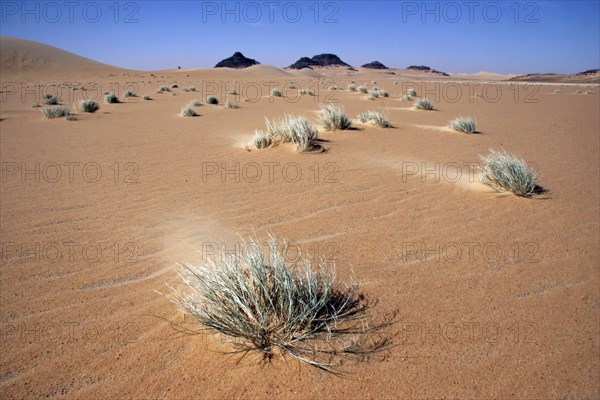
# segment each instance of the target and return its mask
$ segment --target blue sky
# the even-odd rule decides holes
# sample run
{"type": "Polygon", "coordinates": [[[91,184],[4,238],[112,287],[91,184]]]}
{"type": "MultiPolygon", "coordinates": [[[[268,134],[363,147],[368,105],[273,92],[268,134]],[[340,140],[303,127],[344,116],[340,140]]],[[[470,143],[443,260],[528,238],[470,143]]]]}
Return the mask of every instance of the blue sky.
{"type": "Polygon", "coordinates": [[[426,65],[446,72],[474,72],[525,73],[544,72],[571,73],[600,67],[600,1],[473,1],[469,7],[469,1],[301,1],[267,0],[234,2],[212,1],[75,1],[73,6],[62,0],[27,2],[2,0],[0,34],[43,42],[98,61],[126,68],[147,70],[178,67],[210,67],[237,51],[264,64],[287,66],[301,57],[327,52],[335,53],[352,66],[378,60],[391,67],[405,67],[413,64],[426,65]]]}

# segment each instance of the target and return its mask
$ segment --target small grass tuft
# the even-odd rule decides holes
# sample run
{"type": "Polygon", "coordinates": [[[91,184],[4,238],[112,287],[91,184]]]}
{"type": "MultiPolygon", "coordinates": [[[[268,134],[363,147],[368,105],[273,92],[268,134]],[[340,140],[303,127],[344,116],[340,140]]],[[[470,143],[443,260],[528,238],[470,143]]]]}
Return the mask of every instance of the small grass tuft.
{"type": "Polygon", "coordinates": [[[124,96],[125,98],[130,97],[137,97],[136,93],[130,90],[128,90],[124,92],[124,96]]]}
{"type": "Polygon", "coordinates": [[[235,103],[229,100],[226,100],[224,104],[224,107],[228,109],[236,109],[240,107],[235,103]]]}
{"type": "Polygon", "coordinates": [[[507,153],[504,150],[498,151],[491,149],[488,154],[480,157],[483,163],[481,171],[482,182],[487,185],[498,191],[509,191],[519,196],[530,196],[540,190],[537,184],[537,173],[521,159],[515,155],[507,153]]]}
{"type": "Polygon", "coordinates": [[[256,130],[253,138],[250,144],[253,147],[258,149],[262,149],[270,147],[273,143],[273,136],[268,133],[266,133],[262,131],[256,130]]]}
{"type": "Polygon", "coordinates": [[[434,109],[433,105],[429,100],[425,98],[421,98],[414,103],[414,107],[419,110],[432,110],[434,109]]]}
{"type": "Polygon", "coordinates": [[[40,109],[42,113],[42,114],[45,118],[50,119],[62,117],[65,117],[71,114],[69,110],[66,106],[59,105],[55,105],[57,106],[44,107],[40,109]]]}
{"type": "Polygon", "coordinates": [[[359,86],[358,89],[359,92],[363,93],[367,93],[368,91],[367,87],[365,86],[359,86]]]}
{"type": "Polygon", "coordinates": [[[58,100],[56,96],[46,93],[45,92],[42,96],[42,102],[46,105],[56,105],[58,104],[58,100]]]}
{"type": "Polygon", "coordinates": [[[332,104],[328,104],[321,107],[321,114],[319,120],[321,124],[327,131],[331,131],[344,130],[351,128],[352,124],[350,120],[342,109],[332,104]]]}
{"type": "Polygon", "coordinates": [[[156,89],[156,91],[157,93],[170,92],[170,89],[166,86],[160,86],[160,87],[156,89]]]}
{"type": "Polygon", "coordinates": [[[216,105],[220,103],[219,102],[218,98],[212,95],[210,95],[206,97],[205,102],[208,104],[216,105]]]}
{"type": "Polygon", "coordinates": [[[198,99],[194,99],[188,104],[193,107],[201,106],[202,104],[202,102],[198,99]]]}
{"type": "Polygon", "coordinates": [[[119,103],[118,97],[113,93],[108,93],[104,98],[106,103],[109,104],[115,103],[119,103]]]}
{"type": "Polygon", "coordinates": [[[370,123],[383,128],[388,128],[392,127],[391,122],[387,120],[384,114],[370,110],[359,114],[357,117],[362,123],[370,123]]]}
{"type": "Polygon", "coordinates": [[[92,99],[85,99],[79,101],[76,106],[77,111],[82,112],[93,113],[99,109],[100,108],[99,103],[92,99]]]}
{"type": "Polygon", "coordinates": [[[318,138],[318,130],[312,126],[306,117],[290,115],[286,114],[282,120],[276,121],[271,121],[265,118],[266,130],[266,135],[270,136],[271,144],[280,143],[293,143],[297,151],[301,152],[313,148],[319,147],[315,142],[318,138]]]}
{"type": "Polygon", "coordinates": [[[314,96],[314,91],[311,89],[301,89],[297,92],[301,95],[309,95],[314,96]]]}
{"type": "Polygon", "coordinates": [[[448,127],[453,130],[464,133],[476,133],[476,121],[470,117],[464,117],[460,116],[448,122],[448,127]]]}
{"type": "Polygon", "coordinates": [[[152,100],[152,98],[148,95],[145,95],[143,96],[143,100],[149,101],[147,100],[152,100]]]}
{"type": "Polygon", "coordinates": [[[351,85],[348,85],[347,89],[350,91],[355,92],[357,91],[357,87],[353,84],[349,84],[351,85]]]}
{"type": "Polygon", "coordinates": [[[405,94],[410,96],[415,97],[417,96],[417,92],[415,88],[408,88],[405,93],[405,94]]]}
{"type": "Polygon", "coordinates": [[[35,102],[31,104],[32,108],[39,108],[41,105],[39,103],[35,102]]]}
{"type": "Polygon", "coordinates": [[[282,97],[283,95],[282,91],[278,88],[273,88],[271,91],[271,96],[274,97],[282,97]]]}
{"type": "Polygon", "coordinates": [[[181,110],[180,115],[186,117],[193,117],[198,116],[197,112],[191,104],[189,104],[181,110]]]}

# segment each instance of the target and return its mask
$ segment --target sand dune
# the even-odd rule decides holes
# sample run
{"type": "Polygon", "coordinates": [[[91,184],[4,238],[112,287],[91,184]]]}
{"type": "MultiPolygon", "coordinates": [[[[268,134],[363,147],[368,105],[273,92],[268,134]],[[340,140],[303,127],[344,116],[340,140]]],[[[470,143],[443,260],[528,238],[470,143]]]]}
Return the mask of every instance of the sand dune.
{"type": "MultiPolygon", "coordinates": [[[[446,98],[444,82],[407,75],[335,71],[285,71],[265,64],[241,70],[216,69],[145,71],[124,71],[34,43],[2,37],[1,80],[35,77],[25,83],[32,88],[36,79],[76,79],[101,85],[96,97],[102,108],[93,114],[79,113],[75,121],[45,119],[31,103],[41,101],[41,93],[3,93],[0,127],[2,172],[0,188],[1,249],[0,280],[0,398],[317,398],[598,398],[600,313],[599,185],[600,152],[598,148],[600,94],[577,94],[574,87],[557,94],[549,86],[499,85],[500,97],[473,96],[484,82],[454,84],[463,91],[459,99],[446,98]],[[399,310],[393,347],[385,360],[345,364],[346,380],[286,358],[262,366],[255,355],[240,359],[219,353],[233,349],[215,336],[177,334],[174,323],[197,331],[198,325],[157,292],[178,281],[177,262],[201,263],[207,255],[234,249],[238,234],[266,239],[268,232],[297,243],[308,257],[336,258],[339,278],[356,277],[379,314],[399,310]],[[239,144],[248,142],[256,129],[264,129],[264,118],[278,118],[287,113],[305,115],[315,125],[320,104],[336,100],[352,118],[365,110],[383,111],[395,127],[388,130],[361,123],[356,130],[320,133],[326,153],[297,153],[288,145],[249,152],[239,144]],[[489,148],[502,148],[518,154],[538,169],[545,195],[528,199],[496,192],[477,182],[471,168],[489,148]],[[205,81],[265,88],[253,101],[219,91],[218,98],[239,103],[239,110],[205,104],[195,108],[201,116],[184,119],[178,112],[192,100],[205,97],[205,81]],[[316,90],[316,96],[271,98],[264,84],[275,79],[283,85],[292,80],[316,90]],[[436,111],[407,111],[413,103],[400,100],[408,80],[420,92],[428,90],[436,111]],[[369,100],[359,92],[325,90],[332,80],[344,89],[351,80],[386,89],[391,97],[369,100]],[[461,114],[476,117],[481,134],[465,135],[444,128],[449,120],[461,114]],[[123,102],[104,105],[101,92],[115,90],[123,102]],[[139,97],[123,98],[126,85],[134,86],[139,97]],[[157,86],[176,83],[171,92],[157,94],[157,86]],[[197,92],[184,92],[187,85],[196,85],[197,92]]],[[[67,87],[59,95],[59,102],[68,107],[89,93],[67,87]]]]}
{"type": "Polygon", "coordinates": [[[92,76],[96,74],[121,73],[127,70],[95,61],[46,44],[7,36],[0,36],[0,64],[2,68],[2,72],[4,79],[21,78],[35,78],[41,74],[45,77],[51,77],[69,74],[79,76],[83,75],[92,76]]]}

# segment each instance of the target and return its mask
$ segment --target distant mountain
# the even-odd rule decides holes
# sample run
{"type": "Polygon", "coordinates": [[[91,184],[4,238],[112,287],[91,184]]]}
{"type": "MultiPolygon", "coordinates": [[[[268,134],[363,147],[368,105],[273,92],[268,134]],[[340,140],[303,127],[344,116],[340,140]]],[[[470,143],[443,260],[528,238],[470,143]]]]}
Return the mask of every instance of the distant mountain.
{"type": "Polygon", "coordinates": [[[293,64],[286,68],[295,69],[301,69],[308,68],[312,69],[313,66],[321,66],[319,63],[307,57],[302,57],[297,61],[293,64]]]}
{"type": "Polygon", "coordinates": [[[295,69],[300,69],[316,67],[336,66],[340,66],[351,67],[350,65],[342,61],[337,55],[333,54],[326,53],[313,56],[312,58],[304,57],[301,58],[293,64],[286,68],[295,69]]]}
{"type": "Polygon", "coordinates": [[[448,76],[450,75],[444,72],[438,71],[427,66],[419,65],[421,66],[414,65],[412,65],[406,68],[409,70],[413,70],[430,73],[437,74],[444,76],[448,76]]]}
{"type": "Polygon", "coordinates": [[[540,73],[521,75],[508,79],[511,81],[538,82],[555,83],[600,83],[600,69],[593,69],[573,74],[540,73]]]}
{"type": "Polygon", "coordinates": [[[362,65],[363,68],[374,69],[389,69],[389,68],[385,66],[385,65],[378,61],[373,61],[373,62],[362,65]]]}
{"type": "Polygon", "coordinates": [[[260,64],[260,63],[253,59],[246,58],[241,52],[235,52],[232,56],[221,61],[213,68],[223,68],[223,67],[240,69],[250,67],[250,66],[260,64]]]}

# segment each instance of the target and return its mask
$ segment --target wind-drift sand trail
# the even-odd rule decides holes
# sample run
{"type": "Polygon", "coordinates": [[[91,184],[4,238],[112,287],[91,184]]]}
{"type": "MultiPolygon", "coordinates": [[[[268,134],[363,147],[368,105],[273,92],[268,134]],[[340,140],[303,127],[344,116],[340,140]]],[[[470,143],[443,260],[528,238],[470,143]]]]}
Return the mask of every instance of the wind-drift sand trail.
{"type": "MultiPolygon", "coordinates": [[[[140,96],[117,104],[103,104],[95,114],[78,114],[77,121],[45,120],[31,104],[41,98],[3,90],[0,117],[2,177],[0,200],[2,263],[0,269],[1,333],[0,398],[335,398],[598,398],[600,322],[599,265],[599,94],[574,94],[576,88],[546,86],[498,84],[502,94],[496,102],[467,95],[470,84],[460,83],[463,93],[456,102],[432,98],[436,112],[406,112],[412,103],[399,101],[409,77],[362,71],[350,76],[335,71],[321,73],[344,89],[351,82],[386,88],[391,97],[368,101],[363,93],[322,90],[329,84],[299,73],[262,66],[241,70],[126,71],[104,66],[75,71],[76,63],[44,73],[44,69],[2,68],[2,83],[25,82],[30,91],[39,82],[96,82],[103,91],[117,91],[121,100],[128,81],[140,96]],[[200,263],[208,253],[233,249],[237,234],[265,239],[268,232],[293,241],[308,255],[336,258],[340,279],[349,278],[352,270],[370,299],[378,299],[377,313],[399,310],[394,347],[386,359],[344,364],[347,380],[303,365],[289,357],[262,366],[256,357],[232,358],[219,353],[232,349],[217,336],[179,335],[166,320],[196,326],[156,291],[167,291],[165,282],[177,282],[177,262],[200,263]],[[317,124],[316,111],[326,98],[340,102],[350,116],[369,109],[385,112],[396,128],[384,129],[361,124],[357,130],[333,133],[319,132],[327,153],[296,154],[289,145],[247,152],[243,147],[256,129],[264,129],[264,118],[279,118],[285,113],[304,114],[317,124]],[[468,174],[488,148],[504,148],[536,166],[546,193],[531,199],[495,193],[468,174]],[[254,103],[228,94],[241,108],[233,110],[205,104],[196,108],[200,117],[184,118],[177,114],[192,99],[206,97],[201,91],[205,81],[227,81],[228,87],[256,85],[262,90],[254,103]],[[266,83],[276,80],[281,88],[294,79],[298,88],[322,86],[316,97],[269,99],[266,83]],[[458,114],[476,117],[480,134],[466,135],[439,129],[458,114]],[[158,86],[175,82],[179,87],[166,94],[154,93],[158,86]],[[535,103],[523,100],[533,87],[535,103]],[[182,88],[194,84],[199,92],[184,92],[182,88]]],[[[65,89],[59,98],[70,107],[81,93],[65,89]]]]}

